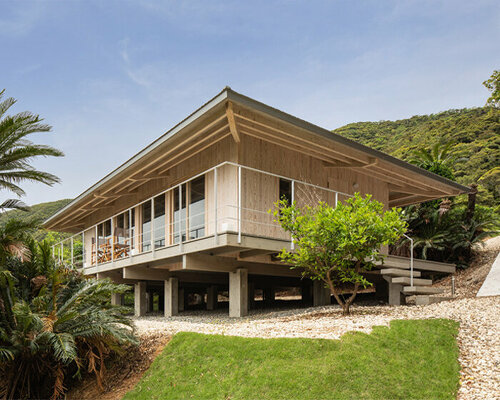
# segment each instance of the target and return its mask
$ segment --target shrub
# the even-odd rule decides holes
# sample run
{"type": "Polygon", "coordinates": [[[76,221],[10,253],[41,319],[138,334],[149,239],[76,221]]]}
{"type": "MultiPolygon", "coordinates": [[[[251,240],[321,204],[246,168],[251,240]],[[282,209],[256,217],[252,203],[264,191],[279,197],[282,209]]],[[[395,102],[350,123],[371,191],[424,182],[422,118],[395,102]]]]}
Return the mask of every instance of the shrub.
{"type": "Polygon", "coordinates": [[[136,342],[130,318],[125,315],[123,307],[112,306],[109,300],[112,292],[122,293],[129,289],[124,285],[117,285],[107,280],[86,279],[83,275],[71,268],[56,264],[51,257],[48,245],[44,244],[37,245],[32,242],[29,246],[33,254],[29,261],[21,262],[18,258],[10,257],[0,272],[0,396],[4,398],[61,398],[64,393],[68,376],[79,376],[82,370],[93,373],[101,387],[105,367],[104,360],[111,351],[119,351],[123,344],[136,342]]]}

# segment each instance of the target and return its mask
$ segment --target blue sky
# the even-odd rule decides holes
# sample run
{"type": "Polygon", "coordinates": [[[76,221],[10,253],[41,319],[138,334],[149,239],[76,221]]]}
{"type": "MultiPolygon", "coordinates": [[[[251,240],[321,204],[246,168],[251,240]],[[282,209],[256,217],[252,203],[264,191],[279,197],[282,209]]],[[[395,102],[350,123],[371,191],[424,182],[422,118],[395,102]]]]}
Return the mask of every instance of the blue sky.
{"type": "MultiPolygon", "coordinates": [[[[0,88],[19,100],[14,111],[29,110],[39,114],[54,127],[53,133],[36,136],[37,142],[52,144],[65,152],[66,158],[36,161],[36,166],[60,175],[63,183],[51,188],[36,184],[24,184],[27,194],[24,200],[29,204],[76,196],[141,149],[228,85],[242,93],[326,128],[333,129],[349,122],[397,119],[451,109],[484,105],[488,93],[481,83],[500,65],[500,4],[499,0],[433,1],[199,1],[50,1],[0,0],[0,88]]],[[[1,198],[13,197],[5,191],[1,198]]]]}

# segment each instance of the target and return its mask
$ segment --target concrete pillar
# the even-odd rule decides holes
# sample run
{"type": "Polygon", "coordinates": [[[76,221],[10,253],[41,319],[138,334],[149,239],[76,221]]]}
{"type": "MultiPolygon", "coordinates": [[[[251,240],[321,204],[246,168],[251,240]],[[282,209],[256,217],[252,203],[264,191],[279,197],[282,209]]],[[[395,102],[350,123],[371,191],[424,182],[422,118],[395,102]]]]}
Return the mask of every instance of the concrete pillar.
{"type": "Polygon", "coordinates": [[[314,280],[313,283],[313,306],[322,306],[331,304],[331,296],[330,289],[326,287],[324,281],[314,280]]]}
{"type": "Polygon", "coordinates": [[[249,282],[248,285],[248,295],[249,309],[251,309],[255,308],[255,286],[254,282],[249,282]]]}
{"type": "Polygon", "coordinates": [[[311,285],[310,281],[303,281],[301,284],[301,296],[303,305],[308,306],[312,305],[312,296],[311,285]]]}
{"type": "Polygon", "coordinates": [[[180,312],[184,311],[185,307],[185,293],[183,288],[179,288],[178,291],[178,308],[179,312],[180,312]]]}
{"type": "Polygon", "coordinates": [[[207,310],[213,310],[217,308],[217,294],[218,296],[217,287],[215,286],[209,286],[207,289],[207,310]]]}
{"type": "Polygon", "coordinates": [[[158,311],[161,312],[159,313],[164,312],[165,298],[164,293],[159,293],[158,306],[158,311]]]}
{"type": "Polygon", "coordinates": [[[145,316],[147,308],[146,297],[146,282],[141,281],[134,284],[134,310],[135,316],[145,316]]]}
{"type": "Polygon", "coordinates": [[[389,291],[388,301],[389,305],[398,305],[405,304],[405,299],[403,293],[402,295],[403,285],[399,284],[389,283],[388,286],[389,288],[388,293],[389,291]]]}
{"type": "Polygon", "coordinates": [[[122,305],[122,295],[119,293],[112,293],[111,296],[111,304],[117,306],[122,305]]]}
{"type": "Polygon", "coordinates": [[[264,303],[269,306],[273,304],[275,300],[275,291],[273,287],[266,287],[268,288],[264,288],[263,291],[264,303]]]}
{"type": "Polygon", "coordinates": [[[229,317],[242,317],[248,315],[248,271],[242,268],[238,268],[235,272],[229,272],[229,317]]]}
{"type": "Polygon", "coordinates": [[[173,316],[178,314],[179,307],[178,306],[178,279],[173,277],[165,280],[164,292],[165,300],[165,317],[173,316]]]}
{"type": "Polygon", "coordinates": [[[147,312],[153,312],[153,300],[154,292],[148,291],[146,291],[146,298],[147,308],[147,312]]]}

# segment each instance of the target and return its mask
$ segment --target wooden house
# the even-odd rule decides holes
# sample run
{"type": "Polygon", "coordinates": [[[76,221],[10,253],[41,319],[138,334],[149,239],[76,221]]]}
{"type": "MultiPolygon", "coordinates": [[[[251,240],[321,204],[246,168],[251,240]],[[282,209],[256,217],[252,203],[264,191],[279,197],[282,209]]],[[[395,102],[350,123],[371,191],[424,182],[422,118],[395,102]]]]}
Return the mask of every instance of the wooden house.
{"type": "MultiPolygon", "coordinates": [[[[194,293],[203,298],[208,310],[217,307],[218,294],[229,293],[229,316],[244,316],[253,305],[257,290],[268,304],[273,301],[275,289],[285,287],[299,287],[304,302],[317,305],[330,303],[330,295],[320,283],[299,279],[301,274],[276,260],[275,253],[292,245],[290,236],[275,223],[269,211],[282,195],[299,204],[311,204],[322,199],[333,206],[357,192],[371,195],[388,207],[401,206],[466,193],[468,188],[383,153],[359,144],[226,88],[174,127],[87,190],[45,222],[46,229],[73,233],[72,237],[54,247],[55,256],[63,262],[71,262],[88,275],[111,278],[115,281],[134,285],[136,315],[142,315],[151,309],[155,295],[160,299],[159,308],[169,317],[188,307],[187,302],[194,293]]],[[[427,280],[419,276],[430,271],[452,273],[456,269],[452,265],[387,256],[384,265],[373,277],[379,292],[387,295],[391,304],[399,304],[401,294],[427,295],[434,293],[427,280]]],[[[115,296],[113,302],[121,301],[115,296]]]]}

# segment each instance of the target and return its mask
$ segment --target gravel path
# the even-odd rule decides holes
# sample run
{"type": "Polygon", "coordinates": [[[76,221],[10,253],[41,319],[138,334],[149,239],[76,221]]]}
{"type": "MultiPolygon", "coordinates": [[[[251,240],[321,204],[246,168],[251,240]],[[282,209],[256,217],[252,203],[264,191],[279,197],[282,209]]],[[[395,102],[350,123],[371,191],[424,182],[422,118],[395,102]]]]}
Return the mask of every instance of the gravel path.
{"type": "Polygon", "coordinates": [[[229,319],[226,312],[201,313],[174,317],[167,319],[163,317],[144,317],[136,319],[136,325],[139,332],[156,334],[160,332],[168,335],[181,331],[190,331],[211,334],[220,334],[241,336],[270,338],[277,337],[299,337],[337,339],[349,331],[360,331],[370,333],[374,325],[388,325],[392,319],[404,319],[449,318],[460,322],[458,341],[460,349],[461,381],[458,399],[500,399],[499,391],[500,385],[500,297],[495,297],[457,299],[426,306],[357,306],[352,308],[352,316],[342,318],[340,310],[337,306],[260,313],[256,312],[244,319],[229,319]]]}

